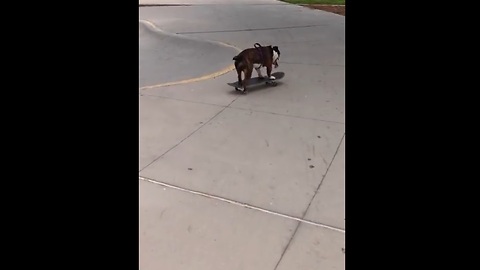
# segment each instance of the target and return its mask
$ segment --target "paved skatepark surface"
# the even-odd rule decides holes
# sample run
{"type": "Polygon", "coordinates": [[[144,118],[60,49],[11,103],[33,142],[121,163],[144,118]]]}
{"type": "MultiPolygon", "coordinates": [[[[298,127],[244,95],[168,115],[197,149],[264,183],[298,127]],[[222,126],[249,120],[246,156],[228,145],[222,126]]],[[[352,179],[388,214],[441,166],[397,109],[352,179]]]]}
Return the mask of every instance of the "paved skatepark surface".
{"type": "Polygon", "coordinates": [[[161,31],[152,24],[147,21],[140,21],[139,28],[140,40],[139,44],[140,48],[139,60],[140,64],[140,87],[153,86],[166,83],[180,81],[213,73],[231,65],[231,57],[238,52],[234,47],[218,42],[214,42],[201,40],[191,37],[171,34],[161,31]]]}
{"type": "Polygon", "coordinates": [[[265,270],[284,269],[345,269],[345,173],[345,17],[335,14],[270,0],[200,0],[179,1],[141,0],[139,9],[140,143],[139,177],[140,197],[140,269],[194,269],[198,270],[233,269],[265,270]],[[276,87],[262,86],[252,88],[246,96],[226,84],[237,81],[232,59],[241,49],[252,47],[256,43],[279,46],[281,55],[278,68],[272,71],[285,72],[285,76],[276,87]],[[184,6],[151,6],[159,4],[180,4],[184,6]]]}

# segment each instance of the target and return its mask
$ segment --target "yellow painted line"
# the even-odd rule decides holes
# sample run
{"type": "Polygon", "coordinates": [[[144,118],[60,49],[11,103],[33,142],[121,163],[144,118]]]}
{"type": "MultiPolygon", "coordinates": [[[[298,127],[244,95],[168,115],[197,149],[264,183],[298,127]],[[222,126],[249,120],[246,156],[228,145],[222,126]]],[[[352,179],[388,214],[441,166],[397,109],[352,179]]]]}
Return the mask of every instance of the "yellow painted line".
{"type": "MultiPolygon", "coordinates": [[[[183,84],[195,82],[204,80],[211,79],[224,74],[235,69],[234,65],[232,64],[227,67],[219,71],[209,74],[194,78],[178,81],[170,82],[159,84],[148,86],[141,87],[140,90],[152,89],[153,88],[183,84]]],[[[147,24],[155,30],[164,34],[165,34],[174,35],[169,33],[168,33],[156,27],[152,22],[145,20],[140,20],[140,22],[147,24]]],[[[242,51],[238,48],[232,45],[223,42],[215,41],[207,41],[226,47],[230,47],[240,52],[242,51]]]]}

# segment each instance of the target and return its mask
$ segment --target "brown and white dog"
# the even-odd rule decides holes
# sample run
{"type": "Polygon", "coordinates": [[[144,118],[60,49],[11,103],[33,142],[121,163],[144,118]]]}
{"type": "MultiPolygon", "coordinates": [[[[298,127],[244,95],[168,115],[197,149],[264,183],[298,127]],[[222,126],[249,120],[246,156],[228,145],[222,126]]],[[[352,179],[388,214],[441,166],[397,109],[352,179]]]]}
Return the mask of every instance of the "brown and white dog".
{"type": "Polygon", "coordinates": [[[275,80],[275,77],[271,75],[272,67],[273,65],[276,69],[279,65],[278,63],[280,56],[280,52],[277,46],[262,46],[256,42],[253,48],[249,48],[244,50],[231,59],[235,61],[235,66],[238,76],[238,87],[237,89],[242,91],[245,93],[247,92],[246,83],[251,77],[254,68],[259,76],[257,77],[273,80],[275,80]],[[267,76],[263,76],[261,70],[262,67],[266,67],[267,76]],[[241,75],[242,71],[244,74],[244,80],[242,81],[241,75]]]}

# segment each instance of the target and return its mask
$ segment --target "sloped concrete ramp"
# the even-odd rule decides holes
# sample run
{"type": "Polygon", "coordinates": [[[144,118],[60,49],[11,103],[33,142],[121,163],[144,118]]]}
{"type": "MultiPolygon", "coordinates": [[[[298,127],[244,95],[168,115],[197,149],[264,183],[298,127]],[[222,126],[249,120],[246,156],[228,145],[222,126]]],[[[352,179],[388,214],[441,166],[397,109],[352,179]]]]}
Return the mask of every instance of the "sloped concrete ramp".
{"type": "Polygon", "coordinates": [[[232,58],[239,52],[235,47],[219,42],[210,41],[173,34],[161,30],[156,27],[150,22],[144,20],[139,22],[139,69],[140,67],[139,82],[141,88],[172,83],[187,80],[193,80],[200,77],[210,77],[217,76],[232,70],[234,68],[232,58]]]}

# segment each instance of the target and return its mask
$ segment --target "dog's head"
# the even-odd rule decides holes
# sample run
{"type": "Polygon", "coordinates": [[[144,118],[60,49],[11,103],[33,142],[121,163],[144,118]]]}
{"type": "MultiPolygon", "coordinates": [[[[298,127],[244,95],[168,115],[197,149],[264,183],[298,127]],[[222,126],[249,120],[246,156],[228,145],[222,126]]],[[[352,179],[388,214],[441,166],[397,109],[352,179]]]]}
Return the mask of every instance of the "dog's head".
{"type": "Polygon", "coordinates": [[[274,46],[272,47],[273,53],[273,61],[272,61],[276,69],[279,65],[278,62],[280,58],[280,52],[278,46],[274,46]]]}

